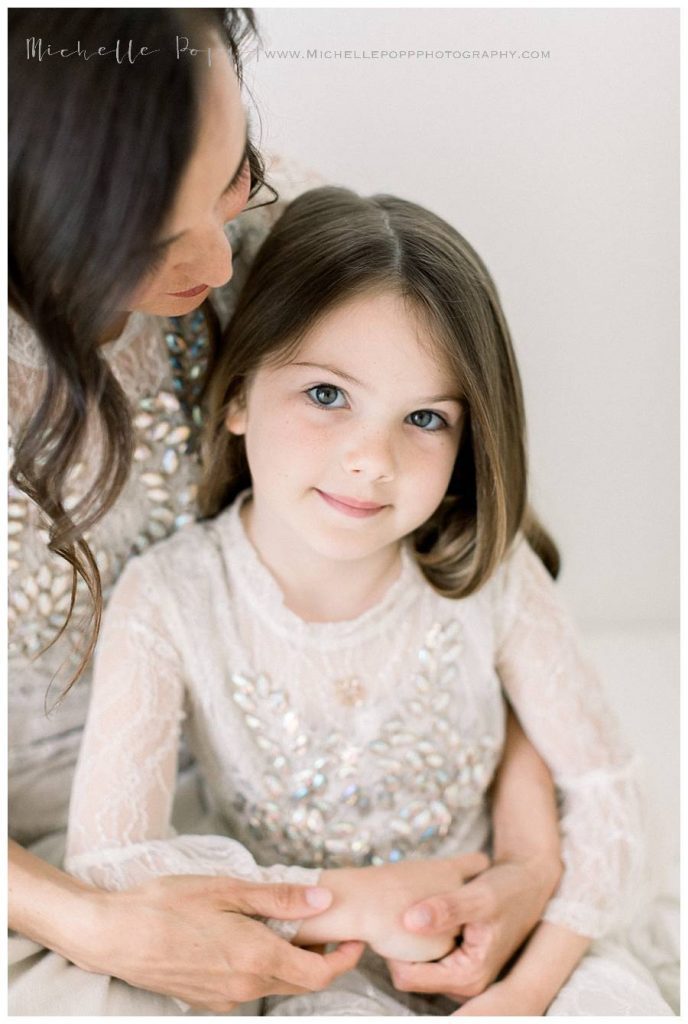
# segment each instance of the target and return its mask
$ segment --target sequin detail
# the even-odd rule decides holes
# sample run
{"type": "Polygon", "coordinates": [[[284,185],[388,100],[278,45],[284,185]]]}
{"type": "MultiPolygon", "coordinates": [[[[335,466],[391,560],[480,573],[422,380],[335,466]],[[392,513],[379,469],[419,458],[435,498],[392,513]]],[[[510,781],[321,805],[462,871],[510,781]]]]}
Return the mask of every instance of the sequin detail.
{"type": "Polygon", "coordinates": [[[172,375],[172,382],[175,395],[183,409],[190,427],[186,440],[189,451],[197,451],[203,419],[201,397],[205,384],[209,367],[211,349],[208,322],[203,310],[199,309],[184,317],[168,317],[169,329],[164,333],[172,375]]]}
{"type": "MultiPolygon", "coordinates": [[[[196,439],[202,422],[198,403],[208,367],[210,337],[204,314],[199,310],[187,317],[170,319],[171,330],[165,336],[172,374],[172,386],[139,398],[133,409],[134,444],[132,469],[127,486],[146,496],[136,503],[142,512],[129,540],[129,548],[116,553],[98,547],[98,527],[84,535],[98,562],[105,601],[129,556],[143,552],[147,547],[197,519],[197,486],[189,480],[189,468],[197,466],[196,439]],[[174,356],[174,348],[185,354],[174,356]]],[[[49,534],[38,507],[23,492],[10,483],[8,506],[8,545],[10,580],[8,615],[10,656],[33,659],[53,641],[65,620],[71,601],[72,572],[65,560],[45,550],[36,566],[35,537],[47,546],[49,534]]],[[[64,665],[75,667],[79,662],[84,629],[92,606],[84,584],[79,580],[73,614],[75,627],[64,635],[69,648],[64,665]]],[[[90,468],[84,460],[72,466],[65,489],[64,504],[67,509],[74,508],[88,486],[90,468]]],[[[10,447],[10,466],[14,451],[10,447]]]]}
{"type": "Polygon", "coordinates": [[[265,798],[245,806],[250,838],[270,845],[276,855],[307,866],[368,865],[398,860],[420,850],[425,856],[433,853],[450,830],[457,812],[480,804],[499,757],[497,738],[485,735],[478,743],[463,741],[456,705],[461,688],[461,627],[455,619],[445,624],[434,623],[417,655],[408,697],[396,706],[394,716],[385,721],[373,740],[361,746],[350,739],[358,729],[332,731],[325,744],[311,732],[293,707],[286,692],[264,674],[253,677],[238,672],[232,675],[233,699],[243,714],[244,722],[267,767],[262,776],[265,798]],[[384,810],[388,826],[381,832],[366,821],[373,811],[384,810]]]}
{"type": "Polygon", "coordinates": [[[335,680],[334,685],[334,689],[335,699],[341,704],[348,707],[358,707],[362,705],[364,701],[366,693],[365,688],[361,680],[356,677],[349,677],[335,680]]]}

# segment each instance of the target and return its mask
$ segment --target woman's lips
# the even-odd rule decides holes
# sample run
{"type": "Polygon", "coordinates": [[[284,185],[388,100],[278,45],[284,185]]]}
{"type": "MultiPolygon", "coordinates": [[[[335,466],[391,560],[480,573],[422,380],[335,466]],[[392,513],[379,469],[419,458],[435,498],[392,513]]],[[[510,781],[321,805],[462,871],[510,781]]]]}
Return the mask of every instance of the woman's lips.
{"type": "Polygon", "coordinates": [[[210,287],[206,285],[202,284],[185,291],[176,292],[167,294],[177,297],[182,297],[184,298],[197,296],[210,287]]]}
{"type": "Polygon", "coordinates": [[[370,502],[364,502],[357,499],[345,496],[332,494],[316,489],[317,492],[326,503],[337,510],[349,516],[360,518],[364,518],[373,516],[380,512],[388,506],[370,502]]]}

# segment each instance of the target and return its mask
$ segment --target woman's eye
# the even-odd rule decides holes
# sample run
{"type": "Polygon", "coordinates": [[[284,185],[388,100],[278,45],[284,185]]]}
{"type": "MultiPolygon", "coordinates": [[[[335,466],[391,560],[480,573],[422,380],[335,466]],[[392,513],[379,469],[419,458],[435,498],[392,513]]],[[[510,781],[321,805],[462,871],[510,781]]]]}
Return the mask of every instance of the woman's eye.
{"type": "Polygon", "coordinates": [[[334,407],[341,408],[345,399],[343,392],[339,388],[328,385],[318,385],[307,390],[306,393],[315,404],[322,407],[334,407]]]}
{"type": "Polygon", "coordinates": [[[429,410],[420,410],[411,413],[408,419],[413,425],[430,432],[443,429],[447,426],[447,422],[438,414],[429,410]]]}

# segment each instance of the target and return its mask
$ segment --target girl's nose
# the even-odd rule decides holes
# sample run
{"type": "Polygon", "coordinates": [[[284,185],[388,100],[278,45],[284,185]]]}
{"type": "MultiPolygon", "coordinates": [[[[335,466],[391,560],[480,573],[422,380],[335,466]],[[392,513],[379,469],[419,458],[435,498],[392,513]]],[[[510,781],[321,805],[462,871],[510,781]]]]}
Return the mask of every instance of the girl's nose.
{"type": "Polygon", "coordinates": [[[342,466],[347,473],[372,481],[391,481],[395,475],[395,460],[391,442],[386,433],[366,431],[350,436],[342,458],[342,466]]]}

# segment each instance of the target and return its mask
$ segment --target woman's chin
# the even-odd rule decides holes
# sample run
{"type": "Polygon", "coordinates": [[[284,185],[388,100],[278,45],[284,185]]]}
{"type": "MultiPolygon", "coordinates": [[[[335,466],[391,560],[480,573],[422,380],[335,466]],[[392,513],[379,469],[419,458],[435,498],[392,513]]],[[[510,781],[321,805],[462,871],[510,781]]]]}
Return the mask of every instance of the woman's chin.
{"type": "Polygon", "coordinates": [[[159,316],[181,316],[189,313],[200,306],[211,292],[208,288],[197,295],[184,297],[171,295],[161,295],[147,300],[133,301],[130,310],[159,316]]]}

